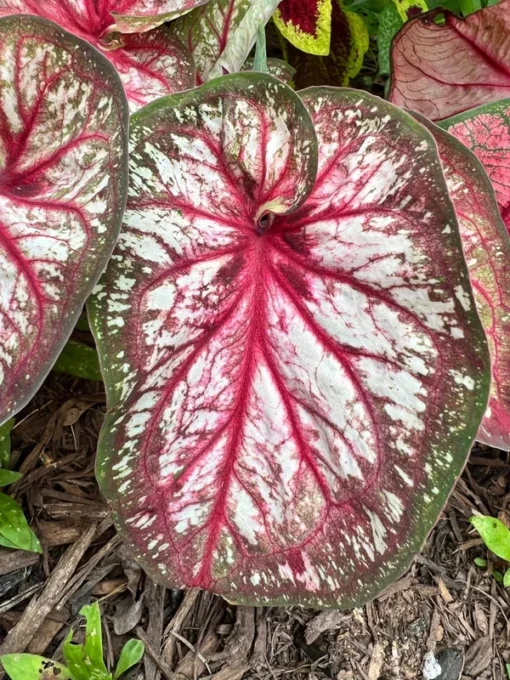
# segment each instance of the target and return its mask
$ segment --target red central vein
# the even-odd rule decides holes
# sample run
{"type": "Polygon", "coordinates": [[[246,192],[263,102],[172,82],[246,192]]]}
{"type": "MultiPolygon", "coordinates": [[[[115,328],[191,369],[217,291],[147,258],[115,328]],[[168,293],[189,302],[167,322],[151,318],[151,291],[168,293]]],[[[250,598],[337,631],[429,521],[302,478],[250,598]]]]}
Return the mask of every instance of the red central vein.
{"type": "Polygon", "coordinates": [[[264,253],[264,245],[265,239],[256,239],[253,255],[251,295],[253,301],[246,346],[246,350],[239,384],[238,399],[229,419],[234,425],[230,439],[223,468],[222,481],[211,514],[209,533],[204,550],[205,557],[202,561],[202,565],[197,578],[197,584],[208,584],[211,580],[211,569],[212,557],[222,526],[227,523],[226,511],[228,495],[232,480],[240,443],[245,422],[255,369],[256,351],[260,351],[259,340],[261,331],[265,325],[264,317],[265,299],[267,292],[264,283],[266,253],[264,253]]]}

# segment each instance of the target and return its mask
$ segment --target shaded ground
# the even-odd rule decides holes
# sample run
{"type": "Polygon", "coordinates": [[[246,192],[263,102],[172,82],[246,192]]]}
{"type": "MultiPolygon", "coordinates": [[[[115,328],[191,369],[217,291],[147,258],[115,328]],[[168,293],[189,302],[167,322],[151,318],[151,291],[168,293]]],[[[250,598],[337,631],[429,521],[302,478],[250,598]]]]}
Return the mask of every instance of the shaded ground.
{"type": "MultiPolygon", "coordinates": [[[[70,627],[79,625],[78,611],[83,604],[99,597],[103,613],[105,643],[110,664],[125,640],[138,634],[150,650],[143,666],[126,678],[136,680],[213,678],[219,680],[295,678],[299,679],[378,680],[422,678],[423,663],[433,670],[435,655],[443,668],[442,680],[506,679],[505,663],[510,663],[510,594],[493,577],[474,565],[473,559],[487,556],[481,541],[470,532],[467,520],[474,510],[510,521],[510,463],[507,454],[475,447],[466,471],[422,553],[407,574],[367,607],[345,612],[317,612],[296,607],[292,609],[232,607],[219,598],[197,591],[165,591],[151,583],[142,573],[118,540],[93,478],[94,454],[106,400],[101,385],[52,374],[39,394],[21,414],[13,434],[14,467],[26,473],[15,491],[44,547],[43,556],[0,549],[0,653],[28,651],[60,659],[61,644],[70,627]]],[[[503,565],[489,563],[489,572],[503,565]]]]}

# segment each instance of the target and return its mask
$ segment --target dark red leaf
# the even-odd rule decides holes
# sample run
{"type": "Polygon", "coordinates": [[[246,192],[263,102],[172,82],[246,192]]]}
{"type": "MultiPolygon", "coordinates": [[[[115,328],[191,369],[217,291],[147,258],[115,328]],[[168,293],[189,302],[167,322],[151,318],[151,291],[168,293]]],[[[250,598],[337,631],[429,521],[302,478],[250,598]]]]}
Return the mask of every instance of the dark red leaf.
{"type": "Polygon", "coordinates": [[[348,607],[372,597],[407,568],[438,515],[462,467],[487,404],[490,371],[485,338],[473,302],[455,217],[432,136],[403,111],[361,91],[320,88],[302,92],[304,103],[278,80],[255,73],[229,76],[148,107],[133,117],[130,197],[122,237],[89,309],[105,373],[109,410],[99,443],[99,482],[112,507],[119,530],[152,576],[172,587],[195,586],[210,589],[236,602],[348,607]]]}
{"type": "Polygon", "coordinates": [[[508,97],[510,93],[510,0],[503,0],[498,4],[476,12],[462,20],[447,10],[433,10],[406,23],[393,41],[392,52],[392,80],[389,98],[393,103],[417,112],[433,120],[439,120],[477,106],[508,97]]]}
{"type": "Polygon", "coordinates": [[[0,422],[5,421],[27,403],[51,368],[72,330],[85,301],[107,262],[118,234],[126,197],[128,110],[121,83],[110,63],[85,42],[67,33],[52,23],[34,17],[19,16],[0,19],[0,47],[1,81],[0,116],[0,422]]]}

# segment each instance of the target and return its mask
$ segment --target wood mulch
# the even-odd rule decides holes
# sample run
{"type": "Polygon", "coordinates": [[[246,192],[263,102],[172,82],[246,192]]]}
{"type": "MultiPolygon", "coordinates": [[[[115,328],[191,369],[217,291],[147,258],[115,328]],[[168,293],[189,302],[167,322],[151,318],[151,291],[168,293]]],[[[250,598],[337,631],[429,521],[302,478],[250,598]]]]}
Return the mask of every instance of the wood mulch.
{"type": "Polygon", "coordinates": [[[407,574],[367,606],[350,611],[317,611],[301,609],[233,607],[218,597],[194,590],[184,592],[161,589],[145,577],[117,536],[94,479],[94,453],[106,403],[102,385],[53,374],[18,418],[13,434],[13,467],[25,473],[23,479],[9,490],[21,501],[44,548],[43,556],[0,549],[0,653],[27,651],[60,659],[62,643],[71,626],[82,633],[79,611],[84,604],[98,598],[102,608],[106,654],[110,666],[126,639],[137,636],[145,642],[148,651],[142,665],[126,676],[127,680],[187,680],[296,679],[379,680],[420,678],[446,680],[506,680],[505,664],[510,662],[510,593],[496,582],[490,571],[504,566],[490,561],[488,573],[474,565],[474,558],[487,556],[480,539],[473,534],[467,519],[476,511],[510,522],[509,455],[479,446],[474,448],[469,464],[421,555],[417,557],[407,574]]]}

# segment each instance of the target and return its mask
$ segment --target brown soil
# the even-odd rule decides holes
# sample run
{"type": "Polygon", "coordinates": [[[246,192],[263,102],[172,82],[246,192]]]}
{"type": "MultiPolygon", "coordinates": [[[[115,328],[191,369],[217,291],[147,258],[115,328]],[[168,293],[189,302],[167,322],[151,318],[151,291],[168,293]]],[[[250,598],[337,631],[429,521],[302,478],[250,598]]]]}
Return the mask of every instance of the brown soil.
{"type": "Polygon", "coordinates": [[[116,535],[94,479],[94,454],[105,403],[102,385],[52,374],[33,401],[19,416],[13,435],[13,467],[25,473],[22,481],[11,490],[21,502],[45,549],[42,556],[0,549],[0,653],[28,651],[59,659],[62,642],[71,626],[80,627],[78,612],[82,605],[99,598],[103,615],[106,654],[110,664],[125,640],[138,635],[149,649],[143,665],[125,677],[129,680],[185,679],[208,678],[216,680],[275,679],[401,680],[424,677],[423,667],[437,659],[443,669],[442,680],[507,679],[505,664],[510,662],[510,596],[490,573],[505,566],[489,560],[488,573],[474,565],[474,558],[488,555],[466,520],[476,511],[510,520],[509,455],[483,447],[475,447],[467,468],[421,555],[417,557],[407,574],[368,606],[351,611],[320,612],[294,607],[289,609],[232,607],[216,596],[196,591],[181,592],[161,589],[144,576],[116,535]]]}

